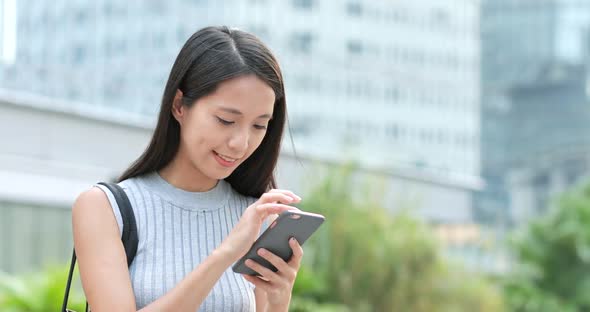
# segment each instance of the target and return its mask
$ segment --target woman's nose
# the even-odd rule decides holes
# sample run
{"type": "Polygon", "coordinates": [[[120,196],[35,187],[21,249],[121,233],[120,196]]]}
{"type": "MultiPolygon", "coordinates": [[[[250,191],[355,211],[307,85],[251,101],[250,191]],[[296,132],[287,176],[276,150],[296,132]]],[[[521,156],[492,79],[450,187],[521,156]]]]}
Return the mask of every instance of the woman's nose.
{"type": "Polygon", "coordinates": [[[237,153],[244,154],[248,147],[249,134],[245,131],[246,132],[242,131],[234,133],[230,139],[228,144],[231,149],[237,153]]]}

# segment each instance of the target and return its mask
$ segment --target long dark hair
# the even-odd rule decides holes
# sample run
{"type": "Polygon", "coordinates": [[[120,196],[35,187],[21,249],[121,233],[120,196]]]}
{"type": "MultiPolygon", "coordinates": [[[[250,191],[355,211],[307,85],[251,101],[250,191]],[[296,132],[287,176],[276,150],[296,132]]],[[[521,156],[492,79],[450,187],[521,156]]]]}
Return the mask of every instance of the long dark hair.
{"type": "Polygon", "coordinates": [[[244,195],[258,197],[271,188],[276,188],[274,172],[279,156],[281,141],[286,120],[286,103],[282,73],[276,59],[268,48],[255,36],[246,32],[223,26],[219,27],[208,27],[198,31],[189,38],[180,51],[171,70],[164,92],[157,124],[149,145],[143,153],[119,178],[118,182],[161,169],[170,162],[178,151],[180,139],[180,126],[171,111],[176,92],[181,89],[183,95],[182,104],[191,107],[198,99],[214,92],[220,83],[231,78],[243,75],[254,74],[274,90],[275,98],[273,115],[264,138],[252,155],[239,166],[225,180],[229,182],[235,190],[244,195]]]}

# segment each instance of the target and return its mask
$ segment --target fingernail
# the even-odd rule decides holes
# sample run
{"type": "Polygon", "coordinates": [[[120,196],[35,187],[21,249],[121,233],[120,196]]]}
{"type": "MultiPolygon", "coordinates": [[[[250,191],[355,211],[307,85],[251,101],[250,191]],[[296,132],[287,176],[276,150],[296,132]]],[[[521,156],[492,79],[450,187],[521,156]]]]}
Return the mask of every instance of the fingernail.
{"type": "Polygon", "coordinates": [[[295,237],[291,237],[291,239],[290,240],[295,243],[296,242],[296,238],[295,237]]]}
{"type": "Polygon", "coordinates": [[[263,248],[262,248],[258,250],[258,254],[261,255],[265,255],[267,251],[263,248]]]}

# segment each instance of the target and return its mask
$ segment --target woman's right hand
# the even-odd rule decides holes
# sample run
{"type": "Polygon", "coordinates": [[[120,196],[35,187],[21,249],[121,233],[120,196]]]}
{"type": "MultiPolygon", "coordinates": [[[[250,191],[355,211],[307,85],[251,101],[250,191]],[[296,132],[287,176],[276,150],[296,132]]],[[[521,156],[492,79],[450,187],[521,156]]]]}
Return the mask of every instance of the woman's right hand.
{"type": "Polygon", "coordinates": [[[299,209],[288,205],[300,202],[301,198],[290,191],[274,189],[268,192],[263,194],[260,198],[246,209],[238,222],[219,247],[226,254],[232,257],[235,262],[247,252],[258,237],[264,220],[269,216],[273,214],[278,214],[287,210],[299,209]]]}

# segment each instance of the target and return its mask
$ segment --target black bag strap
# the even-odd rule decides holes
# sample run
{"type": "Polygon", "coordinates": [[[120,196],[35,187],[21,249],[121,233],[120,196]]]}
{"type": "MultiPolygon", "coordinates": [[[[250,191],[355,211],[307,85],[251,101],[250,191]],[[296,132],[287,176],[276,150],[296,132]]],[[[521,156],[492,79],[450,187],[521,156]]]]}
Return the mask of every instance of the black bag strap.
{"type": "Polygon", "coordinates": [[[136,254],[138,244],[138,240],[135,217],[129,200],[123,189],[118,185],[114,183],[105,182],[97,183],[103,185],[109,189],[114,196],[118,205],[122,217],[123,225],[122,239],[127,259],[128,266],[130,266],[136,254]]]}
{"type": "MultiPolygon", "coordinates": [[[[121,214],[123,223],[123,230],[121,238],[125,250],[128,266],[130,266],[136,254],[138,244],[138,240],[135,216],[128,198],[123,189],[117,184],[109,182],[99,182],[98,184],[105,186],[114,196],[121,214]]],[[[61,312],[68,312],[67,305],[68,302],[72,279],[76,261],[76,254],[74,248],[73,252],[63,302],[61,312]]],[[[86,304],[86,312],[88,312],[88,304],[86,304]]]]}

